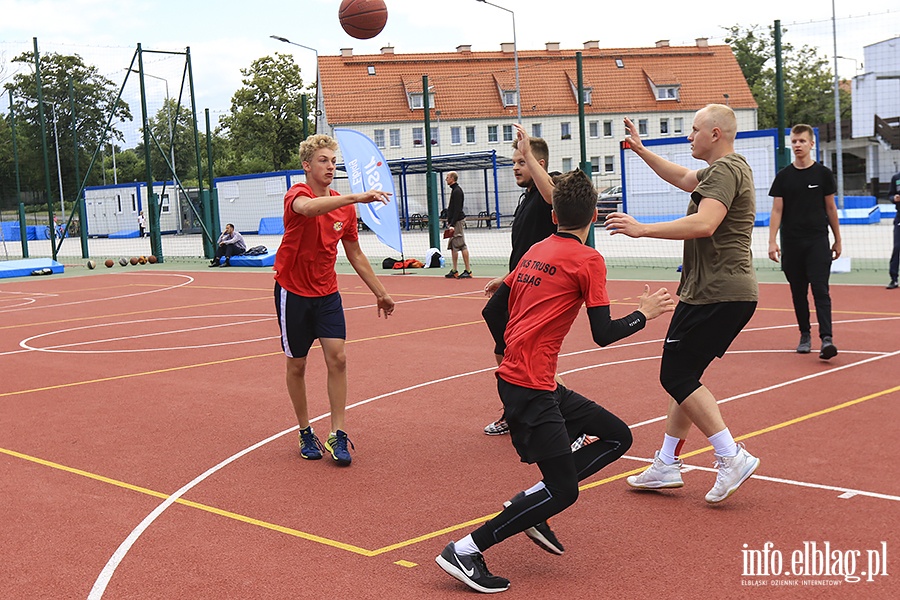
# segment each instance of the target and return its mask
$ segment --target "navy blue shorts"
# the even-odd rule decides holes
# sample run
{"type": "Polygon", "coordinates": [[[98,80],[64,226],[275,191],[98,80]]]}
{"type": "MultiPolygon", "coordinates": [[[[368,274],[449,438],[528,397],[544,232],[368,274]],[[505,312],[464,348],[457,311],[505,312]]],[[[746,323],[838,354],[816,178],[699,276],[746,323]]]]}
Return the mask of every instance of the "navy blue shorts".
{"type": "Polygon", "coordinates": [[[287,357],[294,358],[306,357],[314,341],[321,338],[346,339],[346,326],[340,293],[336,292],[322,297],[305,297],[294,294],[284,289],[276,281],[274,293],[275,305],[281,336],[281,345],[287,357]]]}

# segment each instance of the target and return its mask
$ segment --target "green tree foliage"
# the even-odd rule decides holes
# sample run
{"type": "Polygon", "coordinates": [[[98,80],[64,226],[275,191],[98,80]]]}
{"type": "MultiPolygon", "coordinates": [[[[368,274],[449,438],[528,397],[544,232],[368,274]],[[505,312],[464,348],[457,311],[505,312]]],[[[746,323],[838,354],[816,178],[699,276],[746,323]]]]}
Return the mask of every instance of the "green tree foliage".
{"type": "MultiPolygon", "coordinates": [[[[229,140],[228,154],[226,171],[236,170],[245,173],[251,173],[299,167],[297,154],[302,135],[301,98],[305,91],[299,67],[291,55],[277,54],[273,57],[267,55],[252,62],[250,69],[241,69],[243,86],[233,95],[230,113],[221,119],[220,129],[229,140]]],[[[313,94],[309,96],[308,108],[314,110],[313,94]]],[[[314,121],[310,119],[310,132],[314,121]]]]}
{"type": "MultiPolygon", "coordinates": [[[[805,123],[815,126],[834,122],[833,72],[827,59],[819,56],[816,49],[805,45],[798,49],[791,44],[784,42],[784,34],[787,30],[782,28],[782,57],[786,126],[798,123],[805,123]]],[[[745,26],[735,25],[728,28],[725,40],[731,47],[759,107],[758,125],[761,129],[777,127],[776,80],[774,27],[770,26],[765,30],[758,25],[745,26]]],[[[842,120],[850,117],[850,93],[842,88],[840,99],[842,120]]]]}
{"type": "MultiPolygon", "coordinates": [[[[73,87],[81,178],[85,176],[91,157],[104,135],[104,130],[112,113],[114,123],[133,119],[129,106],[121,100],[116,104],[118,89],[114,82],[103,76],[95,66],[87,65],[79,55],[64,55],[56,53],[41,54],[40,64],[49,160],[51,173],[57,170],[53,123],[55,117],[64,192],[69,207],[82,183],[76,180],[74,169],[75,147],[72,130],[73,117],[69,94],[70,77],[73,87]]],[[[16,74],[4,88],[13,90],[16,114],[17,136],[22,186],[23,190],[44,190],[44,167],[36,83],[35,68],[30,68],[16,74]]],[[[14,58],[13,62],[34,66],[34,52],[26,52],[14,58]]],[[[89,176],[88,185],[102,183],[102,173],[98,168],[89,176]]],[[[121,133],[112,131],[109,135],[122,140],[121,133]]],[[[59,194],[54,184],[54,197],[59,194]]]]}

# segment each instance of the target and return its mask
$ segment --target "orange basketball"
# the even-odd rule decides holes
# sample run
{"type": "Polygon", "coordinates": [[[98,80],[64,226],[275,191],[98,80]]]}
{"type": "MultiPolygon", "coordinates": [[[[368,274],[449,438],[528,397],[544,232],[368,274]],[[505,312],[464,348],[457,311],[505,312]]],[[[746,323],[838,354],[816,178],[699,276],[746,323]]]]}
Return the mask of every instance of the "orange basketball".
{"type": "Polygon", "coordinates": [[[358,39],[370,39],[379,34],[385,27],[388,15],[386,6],[383,0],[342,0],[339,11],[339,18],[342,27],[348,35],[358,39]]]}
{"type": "Polygon", "coordinates": [[[138,263],[142,265],[147,263],[147,258],[143,256],[139,256],[141,257],[138,257],[138,263]]]}
{"type": "Polygon", "coordinates": [[[150,255],[147,259],[147,262],[151,264],[153,264],[157,263],[158,258],[154,255],[150,255]]]}
{"type": "Polygon", "coordinates": [[[113,267],[115,263],[114,260],[110,259],[107,259],[104,264],[105,264],[106,267],[109,268],[113,267]]]}
{"type": "Polygon", "coordinates": [[[137,265],[138,263],[138,258],[136,257],[131,257],[129,260],[130,264],[133,265],[137,265]]]}

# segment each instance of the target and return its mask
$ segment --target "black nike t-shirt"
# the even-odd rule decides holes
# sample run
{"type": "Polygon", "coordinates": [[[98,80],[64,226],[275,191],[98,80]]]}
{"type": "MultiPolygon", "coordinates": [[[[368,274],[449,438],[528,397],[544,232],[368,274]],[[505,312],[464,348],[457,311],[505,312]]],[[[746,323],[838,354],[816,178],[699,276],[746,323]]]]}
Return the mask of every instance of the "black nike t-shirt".
{"type": "MultiPolygon", "coordinates": [[[[552,206],[545,201],[536,185],[532,184],[528,190],[523,193],[514,215],[511,238],[512,248],[509,263],[509,272],[514,271],[523,255],[536,243],[545,239],[557,232],[557,227],[552,220],[552,206]]],[[[552,172],[550,176],[555,176],[560,173],[552,172]]]]}
{"type": "Polygon", "coordinates": [[[818,162],[805,169],[798,169],[792,164],[779,171],[769,191],[769,196],[783,198],[783,211],[781,227],[782,245],[791,241],[804,241],[828,236],[828,222],[824,200],[828,196],[836,192],[836,182],[831,170],[818,162]]]}

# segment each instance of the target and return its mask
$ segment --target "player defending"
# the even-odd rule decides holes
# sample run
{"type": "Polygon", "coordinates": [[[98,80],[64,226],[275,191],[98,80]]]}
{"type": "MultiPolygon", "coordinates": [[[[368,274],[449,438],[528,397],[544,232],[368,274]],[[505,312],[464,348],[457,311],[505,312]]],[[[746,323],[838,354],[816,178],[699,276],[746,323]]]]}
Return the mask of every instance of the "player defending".
{"type": "Polygon", "coordinates": [[[395,304],[375,274],[358,241],[356,203],[388,202],[387,194],[377,189],[358,194],[341,195],[330,188],[335,173],[337,142],[327,135],[313,135],[300,144],[300,155],[307,182],[293,185],[284,196],[284,235],[275,260],[275,303],[283,349],[286,355],[286,383],[300,427],[299,440],[301,457],[305,459],[321,459],[323,449],[328,451],[339,465],[350,466],[351,456],[347,445],[353,446],[344,430],[347,384],[345,348],[346,331],[344,314],[335,271],[337,245],[340,240],[351,265],[376,297],[378,315],[391,316],[395,304]],[[308,418],[305,373],[308,352],[316,338],[321,343],[327,369],[327,387],[331,412],[331,432],[323,446],[313,431],[308,418]]]}
{"type": "Polygon", "coordinates": [[[692,423],[700,429],[713,446],[717,461],[718,473],[715,485],[705,497],[708,503],[721,502],[733,493],[758,467],[760,461],[735,442],[722,417],[714,396],[699,380],[715,356],[721,357],[754,313],[758,298],[758,287],[752,262],[751,237],[755,219],[755,191],[751,170],[744,157],[733,152],[737,126],[735,114],[727,105],[711,104],[696,113],[688,140],[691,144],[692,156],[707,163],[709,167],[695,171],[668,161],[644,148],[633,122],[626,117],[626,141],[634,152],[665,181],[691,194],[686,216],[669,222],[642,224],[625,213],[611,213],[606,220],[606,228],[613,234],[623,234],[635,238],[644,237],[685,240],[681,280],[677,293],[680,299],[670,323],[663,349],[659,380],[672,399],[669,403],[664,441],[650,468],[626,480],[632,487],[644,489],[682,488],[680,451],[692,423]]]}
{"type": "Polygon", "coordinates": [[[510,536],[523,532],[544,550],[558,555],[565,551],[546,521],[574,503],[578,496],[578,483],[624,455],[633,439],[627,425],[599,405],[554,381],[560,347],[583,303],[586,307],[594,341],[603,347],[643,329],[646,322],[673,308],[674,302],[664,287],[651,295],[646,285],[637,310],[622,319],[611,320],[604,258],[594,249],[584,245],[596,217],[597,194],[588,176],[578,169],[559,178],[552,196],[554,221],[558,224],[558,232],[528,250],[486,305],[482,313],[499,348],[505,351],[497,373],[497,383],[513,445],[524,463],[537,463],[544,479],[513,497],[500,514],[457,542],[450,542],[435,560],[443,570],[479,592],[492,593],[508,589],[509,580],[490,574],[481,553],[510,536]],[[584,433],[600,439],[573,452],[570,443],[584,433]]]}

